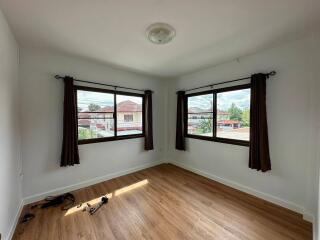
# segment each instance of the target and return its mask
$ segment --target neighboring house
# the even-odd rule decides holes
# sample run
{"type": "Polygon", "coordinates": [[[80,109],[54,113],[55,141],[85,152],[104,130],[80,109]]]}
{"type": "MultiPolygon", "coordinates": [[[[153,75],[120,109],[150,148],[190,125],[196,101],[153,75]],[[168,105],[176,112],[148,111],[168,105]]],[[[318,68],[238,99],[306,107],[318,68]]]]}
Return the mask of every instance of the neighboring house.
{"type": "MultiPolygon", "coordinates": [[[[123,135],[127,133],[127,131],[138,133],[142,133],[142,105],[128,100],[117,104],[117,128],[118,134],[123,135]]],[[[102,108],[95,112],[91,112],[85,111],[79,113],[78,126],[84,128],[90,129],[96,131],[103,136],[108,136],[113,135],[114,131],[113,107],[107,106],[102,108]]]]}
{"type": "Polygon", "coordinates": [[[236,120],[218,120],[217,122],[218,128],[225,129],[237,129],[241,127],[240,121],[236,120]]]}
{"type": "Polygon", "coordinates": [[[202,109],[198,107],[191,107],[189,108],[188,109],[188,129],[188,133],[195,134],[193,133],[197,133],[199,126],[200,123],[206,119],[208,119],[212,118],[212,109],[202,109]]]}
{"type": "Polygon", "coordinates": [[[218,121],[223,120],[229,120],[230,116],[230,113],[225,111],[219,110],[218,109],[217,118],[218,121]]]}
{"type": "Polygon", "coordinates": [[[142,131],[142,105],[136,103],[129,100],[121,102],[117,105],[117,119],[118,119],[117,123],[117,127],[118,131],[122,131],[133,130],[142,131]]]}
{"type": "Polygon", "coordinates": [[[230,120],[230,113],[225,111],[218,110],[217,119],[217,124],[218,128],[223,129],[237,129],[241,127],[241,125],[240,121],[236,120],[230,120]]]}
{"type": "MultiPolygon", "coordinates": [[[[198,107],[190,107],[188,110],[189,115],[188,118],[188,132],[191,133],[195,133],[199,127],[199,123],[204,119],[208,119],[212,118],[212,109],[202,109],[198,107]]],[[[217,127],[220,129],[237,129],[241,127],[241,125],[240,121],[236,120],[230,120],[230,113],[226,111],[218,110],[217,117],[217,127]]]]}

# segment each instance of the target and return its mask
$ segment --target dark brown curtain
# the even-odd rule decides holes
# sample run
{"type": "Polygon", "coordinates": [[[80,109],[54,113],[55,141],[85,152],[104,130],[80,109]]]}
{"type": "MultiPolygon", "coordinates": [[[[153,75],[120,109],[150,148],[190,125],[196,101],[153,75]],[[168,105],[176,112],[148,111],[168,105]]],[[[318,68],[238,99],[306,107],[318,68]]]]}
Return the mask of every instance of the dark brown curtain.
{"type": "Polygon", "coordinates": [[[78,136],[77,121],[77,109],[76,96],[76,92],[74,88],[74,83],[73,78],[65,76],[64,81],[64,101],[63,124],[63,141],[62,148],[61,161],[60,166],[71,166],[75,164],[80,164],[79,159],[78,144],[77,140],[78,136]]]}
{"type": "Polygon", "coordinates": [[[263,172],[271,170],[271,165],[269,152],[268,131],[267,121],[266,100],[266,83],[267,75],[259,73],[251,76],[251,95],[250,118],[250,146],[249,167],[263,172]]]}
{"type": "Polygon", "coordinates": [[[185,122],[184,120],[186,108],[185,96],[185,92],[183,91],[178,91],[177,94],[177,116],[176,121],[177,119],[176,126],[176,149],[181,150],[186,150],[185,143],[185,122]]]}
{"type": "Polygon", "coordinates": [[[145,116],[144,123],[145,129],[144,127],[145,141],[145,150],[153,150],[154,146],[153,145],[153,126],[152,107],[152,91],[148,90],[145,91],[144,102],[144,112],[145,116]]]}

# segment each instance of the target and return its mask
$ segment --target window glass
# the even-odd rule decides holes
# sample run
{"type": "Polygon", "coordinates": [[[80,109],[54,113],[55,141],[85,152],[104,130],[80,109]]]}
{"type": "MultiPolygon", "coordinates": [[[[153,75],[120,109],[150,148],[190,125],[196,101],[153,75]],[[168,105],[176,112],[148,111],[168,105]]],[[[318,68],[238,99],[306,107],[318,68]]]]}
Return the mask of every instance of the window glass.
{"type": "Polygon", "coordinates": [[[129,135],[136,134],[142,134],[143,132],[142,120],[143,116],[142,111],[142,97],[130,96],[122,95],[118,95],[116,96],[117,106],[116,104],[117,110],[117,136],[129,135]]]}
{"type": "Polygon", "coordinates": [[[250,131],[250,89],[243,89],[241,90],[229,91],[225,92],[217,93],[217,122],[216,131],[217,129],[216,137],[223,138],[241,140],[249,141],[250,131]]]}
{"type": "Polygon", "coordinates": [[[78,90],[77,93],[78,119],[78,138],[79,140],[99,138],[109,137],[113,137],[115,135],[114,132],[114,94],[108,93],[94,92],[90,91],[78,90]]]}
{"type": "Polygon", "coordinates": [[[125,114],[124,117],[124,121],[127,122],[133,122],[133,114],[125,114]]]}
{"type": "Polygon", "coordinates": [[[203,95],[200,95],[196,96],[188,97],[188,115],[187,128],[188,134],[202,136],[213,136],[213,94],[207,94],[203,95]]]}

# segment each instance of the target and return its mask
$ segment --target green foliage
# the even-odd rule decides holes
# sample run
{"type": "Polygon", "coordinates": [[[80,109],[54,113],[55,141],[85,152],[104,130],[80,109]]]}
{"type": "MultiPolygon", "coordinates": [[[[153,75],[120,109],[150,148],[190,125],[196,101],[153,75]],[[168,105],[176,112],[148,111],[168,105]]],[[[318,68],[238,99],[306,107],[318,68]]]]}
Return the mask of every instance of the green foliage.
{"type": "Polygon", "coordinates": [[[230,114],[230,120],[235,120],[242,121],[242,111],[241,109],[237,107],[235,103],[232,103],[231,107],[228,110],[228,111],[230,114]]]}
{"type": "Polygon", "coordinates": [[[249,127],[250,125],[250,110],[248,109],[244,109],[242,113],[242,126],[249,127]]]}
{"type": "Polygon", "coordinates": [[[201,119],[199,126],[201,133],[208,133],[212,132],[212,120],[210,119],[203,119],[202,121],[201,119]]]}
{"type": "Polygon", "coordinates": [[[83,128],[79,128],[78,131],[78,137],[80,140],[83,139],[88,139],[97,137],[97,134],[93,131],[91,129],[83,128]]]}
{"type": "Polygon", "coordinates": [[[98,111],[98,110],[102,108],[99,106],[99,105],[91,103],[92,104],[89,104],[88,108],[90,112],[98,111]]]}

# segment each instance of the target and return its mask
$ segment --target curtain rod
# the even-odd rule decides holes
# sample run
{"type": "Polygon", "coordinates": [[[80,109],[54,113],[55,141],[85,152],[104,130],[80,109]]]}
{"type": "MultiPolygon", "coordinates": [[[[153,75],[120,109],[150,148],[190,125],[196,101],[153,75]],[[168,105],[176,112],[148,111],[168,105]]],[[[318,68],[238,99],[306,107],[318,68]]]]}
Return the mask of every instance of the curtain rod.
{"type": "MultiPolygon", "coordinates": [[[[118,88],[131,90],[135,91],[139,91],[143,92],[147,90],[133,88],[125,87],[114,85],[109,84],[99,83],[83,80],[73,78],[74,81],[79,82],[92,84],[104,86],[112,87],[116,89],[118,88]]],[[[55,75],[55,79],[59,79],[61,80],[62,78],[62,81],[65,77],[59,75],[55,75]]],[[[152,93],[154,92],[152,91],[151,91],[152,93]]]]}
{"type": "MultiPolygon", "coordinates": [[[[248,77],[246,77],[232,80],[216,83],[203,86],[190,89],[185,90],[185,92],[193,91],[196,90],[204,88],[213,87],[215,86],[224,84],[229,83],[245,80],[249,79],[252,77],[250,76],[248,77]]],[[[276,75],[276,71],[272,71],[266,74],[264,74],[268,76],[267,77],[276,75]]]]}

